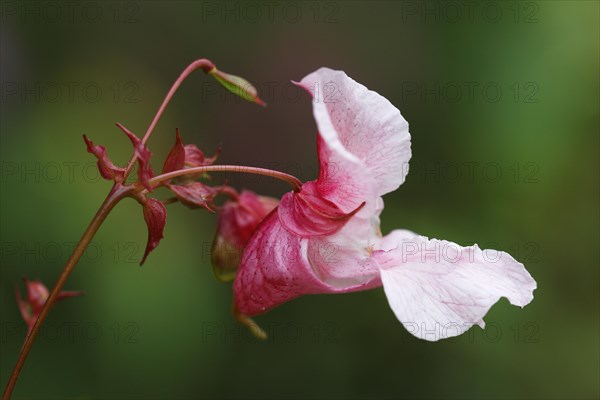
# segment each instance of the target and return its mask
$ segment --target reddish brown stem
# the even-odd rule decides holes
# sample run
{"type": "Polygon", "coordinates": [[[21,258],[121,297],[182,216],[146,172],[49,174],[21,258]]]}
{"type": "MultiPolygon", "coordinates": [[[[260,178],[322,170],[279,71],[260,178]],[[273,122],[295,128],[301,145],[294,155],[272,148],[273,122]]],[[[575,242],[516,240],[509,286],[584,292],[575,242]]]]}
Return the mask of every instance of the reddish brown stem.
{"type": "MultiPolygon", "coordinates": [[[[206,73],[213,69],[215,66],[209,59],[198,59],[190,64],[180,75],[173,84],[160,106],[142,139],[142,143],[145,144],[156,126],[158,122],[175,93],[188,76],[197,69],[201,69],[206,73]]],[[[131,171],[137,158],[137,154],[134,154],[129,162],[125,172],[125,179],[127,178],[131,171]]]]}
{"type": "Polygon", "coordinates": [[[8,400],[11,396],[24,364],[43,323],[56,300],[59,293],[63,287],[71,273],[95,234],[107,216],[114,207],[127,193],[130,189],[119,185],[115,185],[97,212],[85,231],[66,264],[41,311],[31,331],[27,334],[18,359],[2,397],[3,400],[8,400]]]}

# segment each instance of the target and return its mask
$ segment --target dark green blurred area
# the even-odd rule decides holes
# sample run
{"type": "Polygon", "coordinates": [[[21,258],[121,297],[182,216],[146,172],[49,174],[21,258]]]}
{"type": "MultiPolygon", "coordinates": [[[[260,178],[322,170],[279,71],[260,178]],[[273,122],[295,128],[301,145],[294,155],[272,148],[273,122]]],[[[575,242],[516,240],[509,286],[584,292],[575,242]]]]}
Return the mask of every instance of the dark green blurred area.
{"type": "MultiPolygon", "coordinates": [[[[407,228],[428,236],[507,251],[524,263],[539,285],[533,302],[521,311],[502,299],[486,317],[487,330],[476,327],[459,338],[430,344],[411,337],[393,315],[382,290],[334,296],[309,296],[288,303],[257,319],[272,334],[268,342],[257,341],[230,319],[231,286],[218,283],[212,276],[208,253],[214,232],[215,216],[170,205],[164,240],[142,268],[137,265],[147,235],[139,205],[129,200],[116,207],[65,287],[85,291],[87,296],[57,303],[32,351],[14,394],[19,398],[599,398],[599,298],[599,8],[597,2],[542,1],[469,3],[366,1],[336,2],[111,2],[6,2],[2,3],[1,47],[2,87],[1,144],[1,386],[5,386],[26,332],[14,299],[14,286],[24,275],[52,286],[70,252],[111,185],[98,179],[80,135],[84,133],[107,148],[113,160],[124,163],[131,154],[130,144],[113,125],[117,120],[141,136],[172,81],[195,58],[210,57],[222,70],[243,76],[255,84],[270,106],[265,109],[234,99],[201,73],[192,76],[177,94],[150,141],[156,171],[173,143],[175,128],[209,154],[222,146],[221,162],[274,167],[310,180],[316,176],[316,131],[309,100],[289,84],[321,66],[343,69],[353,78],[388,98],[410,122],[413,156],[407,181],[398,191],[387,196],[381,229],[407,228]]],[[[263,179],[215,174],[214,179],[279,197],[287,189],[283,184],[263,179]]]]}

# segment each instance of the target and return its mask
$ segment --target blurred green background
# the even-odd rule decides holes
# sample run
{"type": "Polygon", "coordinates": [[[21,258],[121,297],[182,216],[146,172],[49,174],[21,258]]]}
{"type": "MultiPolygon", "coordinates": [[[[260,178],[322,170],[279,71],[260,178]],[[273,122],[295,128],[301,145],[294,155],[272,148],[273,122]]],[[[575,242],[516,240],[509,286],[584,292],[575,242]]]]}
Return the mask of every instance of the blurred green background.
{"type": "MultiPolygon", "coordinates": [[[[117,120],[141,136],[172,81],[194,58],[209,57],[223,70],[241,75],[254,83],[270,106],[265,109],[234,99],[201,73],[193,75],[176,95],[150,141],[155,169],[159,169],[179,127],[185,141],[198,144],[207,154],[222,146],[221,162],[275,167],[307,180],[316,177],[316,130],[309,99],[289,84],[323,65],[339,69],[396,104],[410,124],[413,153],[408,181],[386,199],[382,231],[403,227],[428,236],[507,251],[524,263],[538,283],[534,301],[521,311],[502,299],[487,316],[488,329],[475,328],[459,338],[429,344],[411,337],[394,317],[381,290],[334,296],[305,296],[256,319],[272,334],[266,342],[257,341],[230,319],[231,287],[213,279],[208,252],[215,228],[215,216],[171,205],[164,240],[141,269],[137,264],[145,245],[146,231],[139,205],[129,199],[116,207],[65,287],[87,291],[85,297],[57,303],[32,351],[15,392],[15,397],[38,398],[599,398],[599,142],[599,2],[544,1],[471,3],[367,1],[292,2],[185,1],[29,2],[3,1],[1,32],[2,101],[1,130],[1,387],[6,384],[26,331],[14,299],[14,286],[24,275],[52,286],[75,243],[111,185],[99,179],[80,136],[84,133],[108,148],[113,161],[127,162],[131,145],[113,125],[117,120]]],[[[264,178],[215,175],[214,179],[279,197],[288,188],[264,178]]]]}

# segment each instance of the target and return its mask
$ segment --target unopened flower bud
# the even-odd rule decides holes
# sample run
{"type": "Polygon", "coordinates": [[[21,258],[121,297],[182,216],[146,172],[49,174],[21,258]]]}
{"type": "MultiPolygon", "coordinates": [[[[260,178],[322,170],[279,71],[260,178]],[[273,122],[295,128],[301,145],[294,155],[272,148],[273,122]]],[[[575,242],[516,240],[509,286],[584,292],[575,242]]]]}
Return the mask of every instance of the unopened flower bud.
{"type": "Polygon", "coordinates": [[[259,98],[257,90],[252,84],[243,78],[220,71],[215,67],[207,73],[211,75],[228,90],[233,93],[248,101],[253,102],[264,107],[266,104],[263,100],[259,98]]]}
{"type": "Polygon", "coordinates": [[[217,231],[213,242],[212,253],[212,262],[215,275],[220,281],[228,281],[234,278],[244,246],[262,221],[278,204],[278,200],[270,197],[260,196],[251,191],[244,190],[235,200],[228,200],[222,207],[218,220],[217,231]]]}

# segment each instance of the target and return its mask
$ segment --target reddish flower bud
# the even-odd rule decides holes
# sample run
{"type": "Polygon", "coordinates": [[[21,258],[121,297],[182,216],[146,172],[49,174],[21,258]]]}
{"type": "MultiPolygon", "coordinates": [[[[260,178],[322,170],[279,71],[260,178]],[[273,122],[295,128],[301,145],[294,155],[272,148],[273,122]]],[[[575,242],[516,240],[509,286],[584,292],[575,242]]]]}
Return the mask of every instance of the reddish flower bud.
{"type": "MultiPolygon", "coordinates": [[[[43,284],[41,281],[31,281],[26,278],[23,278],[26,289],[26,299],[22,299],[18,285],[15,289],[16,297],[19,309],[23,318],[27,325],[30,332],[32,329],[43,307],[49,296],[49,291],[43,284]]],[[[84,293],[80,291],[61,291],[57,297],[57,301],[69,297],[82,296],[84,293]]]]}
{"type": "Polygon", "coordinates": [[[214,239],[212,251],[212,262],[215,275],[219,280],[226,281],[233,279],[238,266],[242,251],[245,245],[264,218],[278,206],[278,200],[270,197],[258,196],[253,192],[244,190],[237,199],[227,201],[222,207],[218,220],[217,232],[214,239]]]}

